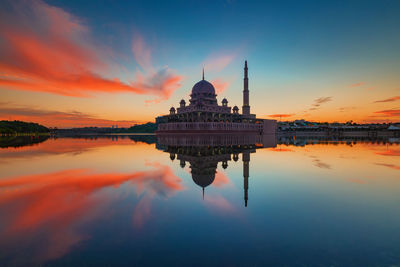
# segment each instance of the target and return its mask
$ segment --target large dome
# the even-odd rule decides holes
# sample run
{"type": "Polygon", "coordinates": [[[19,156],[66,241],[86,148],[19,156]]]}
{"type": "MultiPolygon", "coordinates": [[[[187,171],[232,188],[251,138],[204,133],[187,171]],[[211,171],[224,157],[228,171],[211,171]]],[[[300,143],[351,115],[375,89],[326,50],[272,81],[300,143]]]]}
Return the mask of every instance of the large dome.
{"type": "Polygon", "coordinates": [[[215,89],[213,85],[209,82],[205,80],[201,80],[194,85],[192,89],[192,93],[193,95],[202,94],[208,94],[215,95],[215,89]]]}
{"type": "Polygon", "coordinates": [[[195,183],[199,186],[204,188],[212,184],[215,179],[215,172],[211,174],[200,174],[192,173],[192,178],[195,183]]]}

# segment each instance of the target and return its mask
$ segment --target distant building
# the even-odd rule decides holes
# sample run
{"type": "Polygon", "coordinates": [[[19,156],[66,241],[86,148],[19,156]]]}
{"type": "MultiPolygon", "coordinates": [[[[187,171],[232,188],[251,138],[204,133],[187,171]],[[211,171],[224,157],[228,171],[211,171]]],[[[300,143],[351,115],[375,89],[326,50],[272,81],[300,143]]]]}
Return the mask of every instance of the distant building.
{"type": "Polygon", "coordinates": [[[182,98],[179,108],[171,107],[168,115],[161,116],[156,118],[156,122],[158,125],[157,133],[202,132],[251,132],[268,134],[276,132],[277,124],[276,120],[271,120],[256,118],[256,114],[251,114],[249,100],[248,77],[248,72],[247,61],[245,61],[244,74],[243,104],[242,109],[242,114],[239,113],[239,109],[236,105],[232,108],[228,105],[228,101],[225,97],[219,106],[214,86],[209,82],[204,79],[204,69],[202,80],[194,85],[190,96],[189,105],[186,105],[186,101],[182,98]]]}

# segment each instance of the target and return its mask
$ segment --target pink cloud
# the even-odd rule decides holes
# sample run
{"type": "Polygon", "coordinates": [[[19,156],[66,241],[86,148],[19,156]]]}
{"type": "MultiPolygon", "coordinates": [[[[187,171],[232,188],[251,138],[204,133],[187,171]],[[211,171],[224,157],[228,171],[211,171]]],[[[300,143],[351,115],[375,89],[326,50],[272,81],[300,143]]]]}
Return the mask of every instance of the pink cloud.
{"type": "Polygon", "coordinates": [[[218,171],[216,174],[214,181],[212,184],[214,186],[218,187],[222,187],[226,185],[230,184],[230,180],[229,179],[226,175],[225,173],[218,171]]]}
{"type": "Polygon", "coordinates": [[[224,69],[232,62],[235,57],[235,55],[233,54],[225,54],[219,55],[211,54],[203,63],[203,65],[205,68],[207,74],[207,71],[220,71],[224,69]]]}
{"type": "Polygon", "coordinates": [[[225,81],[224,81],[221,79],[215,79],[211,81],[211,82],[215,88],[216,89],[216,93],[219,94],[223,93],[228,87],[229,86],[229,82],[225,81]]]}
{"type": "Polygon", "coordinates": [[[206,196],[204,200],[205,200],[206,203],[210,208],[215,209],[219,211],[228,212],[234,212],[235,210],[234,206],[226,199],[222,196],[220,195],[216,195],[218,196],[206,196]]]}
{"type": "Polygon", "coordinates": [[[150,49],[145,43],[142,36],[136,35],[133,40],[132,45],[132,50],[134,57],[136,61],[141,67],[141,68],[145,70],[149,70],[152,69],[151,64],[151,51],[150,49]]]}

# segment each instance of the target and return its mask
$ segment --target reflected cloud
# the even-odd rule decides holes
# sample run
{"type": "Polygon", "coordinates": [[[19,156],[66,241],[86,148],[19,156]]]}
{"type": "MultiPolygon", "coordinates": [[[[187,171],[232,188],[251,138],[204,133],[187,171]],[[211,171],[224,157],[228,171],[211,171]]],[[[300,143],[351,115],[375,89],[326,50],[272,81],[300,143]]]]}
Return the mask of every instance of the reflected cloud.
{"type": "Polygon", "coordinates": [[[327,169],[331,169],[331,165],[328,164],[323,162],[319,159],[314,159],[313,162],[314,162],[314,166],[319,167],[317,168],[327,169]]]}
{"type": "Polygon", "coordinates": [[[225,173],[218,171],[217,170],[213,184],[213,186],[219,187],[223,187],[229,185],[231,183],[229,178],[227,177],[225,173]]]}
{"type": "Polygon", "coordinates": [[[400,151],[396,150],[386,150],[388,151],[380,152],[375,152],[375,154],[385,156],[400,156],[400,151]]]}
{"type": "Polygon", "coordinates": [[[383,163],[375,163],[375,165],[377,165],[389,168],[396,170],[400,170],[400,165],[389,164],[383,163]]]}
{"type": "Polygon", "coordinates": [[[216,195],[214,196],[208,196],[204,199],[207,206],[208,206],[212,209],[218,210],[220,212],[233,212],[236,210],[235,208],[227,199],[220,195],[216,195]]]}
{"type": "Polygon", "coordinates": [[[127,136],[123,135],[112,135],[108,136],[100,135],[101,136],[79,137],[63,137],[59,139],[57,138],[45,136],[22,136],[6,137],[0,140],[0,162],[6,162],[15,159],[32,158],[47,155],[51,155],[68,154],[77,155],[97,148],[116,145],[132,145],[136,143],[153,144],[155,141],[155,137],[150,135],[146,136],[134,135],[127,136]]]}
{"type": "Polygon", "coordinates": [[[274,148],[267,148],[267,150],[277,152],[293,152],[293,150],[288,148],[285,148],[278,147],[274,148]]]}
{"type": "MultiPolygon", "coordinates": [[[[176,192],[184,189],[181,183],[181,179],[173,174],[172,170],[166,166],[154,162],[152,170],[132,173],[98,173],[85,169],[75,169],[43,174],[4,178],[0,180],[0,215],[2,224],[0,244],[10,250],[8,254],[15,254],[24,253],[25,249],[24,245],[29,246],[29,239],[39,235],[43,241],[43,245],[34,249],[31,259],[24,258],[28,261],[33,260],[39,262],[46,260],[55,259],[64,255],[75,245],[83,240],[91,237],[80,232],[79,228],[86,222],[109,215],[103,212],[108,206],[112,206],[115,199],[110,196],[123,185],[136,187],[138,193],[152,196],[159,195],[163,197],[170,197],[176,192]]],[[[144,196],[136,209],[141,211],[142,216],[137,215],[134,220],[138,223],[145,221],[143,214],[148,217],[150,212],[149,205],[144,202],[148,197],[144,196]]]]}

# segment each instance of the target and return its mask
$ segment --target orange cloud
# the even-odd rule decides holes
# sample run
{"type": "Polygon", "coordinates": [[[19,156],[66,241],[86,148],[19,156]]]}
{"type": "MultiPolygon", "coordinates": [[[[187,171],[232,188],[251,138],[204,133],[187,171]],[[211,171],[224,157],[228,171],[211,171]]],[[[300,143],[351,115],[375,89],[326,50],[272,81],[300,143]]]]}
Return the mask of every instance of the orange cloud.
{"type": "Polygon", "coordinates": [[[390,110],[384,110],[373,112],[376,114],[377,114],[389,117],[399,117],[400,115],[400,109],[392,109],[390,110]]]}
{"type": "MultiPolygon", "coordinates": [[[[51,6],[41,1],[25,2],[25,7],[19,6],[15,10],[9,11],[13,14],[1,12],[3,20],[0,24],[0,35],[3,40],[0,46],[0,74],[0,86],[10,89],[44,92],[68,96],[81,97],[90,96],[94,93],[108,93],[129,92],[139,94],[155,95],[165,100],[179,87],[179,83],[182,78],[169,69],[162,69],[149,76],[144,80],[123,82],[119,77],[109,78],[100,73],[106,73],[115,65],[105,56],[111,53],[90,41],[90,31],[79,19],[59,8],[51,6]]],[[[136,58],[141,59],[136,54],[136,58]]]]}
{"type": "Polygon", "coordinates": [[[108,194],[115,193],[118,187],[124,184],[128,185],[135,185],[151,195],[169,196],[175,192],[183,189],[180,178],[174,175],[168,166],[154,165],[157,166],[154,170],[124,174],[125,173],[112,173],[100,174],[81,169],[67,170],[52,173],[4,178],[0,180],[0,189],[2,193],[0,197],[0,215],[2,219],[2,225],[0,243],[6,243],[8,248],[14,247],[16,253],[23,253],[24,249],[33,249],[24,247],[24,240],[30,240],[39,230],[44,241],[42,245],[35,248],[29,255],[34,254],[35,259],[27,259],[24,255],[23,260],[43,261],[57,258],[67,253],[72,246],[90,237],[78,231],[78,226],[101,216],[109,216],[105,211],[112,210],[108,208],[116,198],[108,197],[108,194]],[[112,191],[104,191],[105,188],[116,188],[112,191]]]}
{"type": "Polygon", "coordinates": [[[397,96],[393,97],[382,100],[375,101],[374,103],[378,103],[393,102],[399,100],[400,100],[400,96],[397,96]]]}
{"type": "Polygon", "coordinates": [[[295,115],[296,114],[270,114],[272,115],[267,115],[268,117],[277,118],[282,118],[291,117],[295,115]]]}
{"type": "Polygon", "coordinates": [[[111,120],[99,118],[95,116],[75,111],[67,112],[43,110],[27,107],[16,107],[0,103],[0,120],[10,120],[33,121],[49,127],[60,127],[64,128],[83,127],[91,126],[104,127],[110,127],[113,125],[117,125],[120,127],[129,127],[135,124],[144,122],[145,121],[125,120],[111,120]]]}
{"type": "Polygon", "coordinates": [[[228,88],[229,84],[229,82],[224,81],[220,79],[216,79],[212,81],[211,82],[215,88],[216,89],[216,93],[219,94],[223,92],[228,88]]]}

